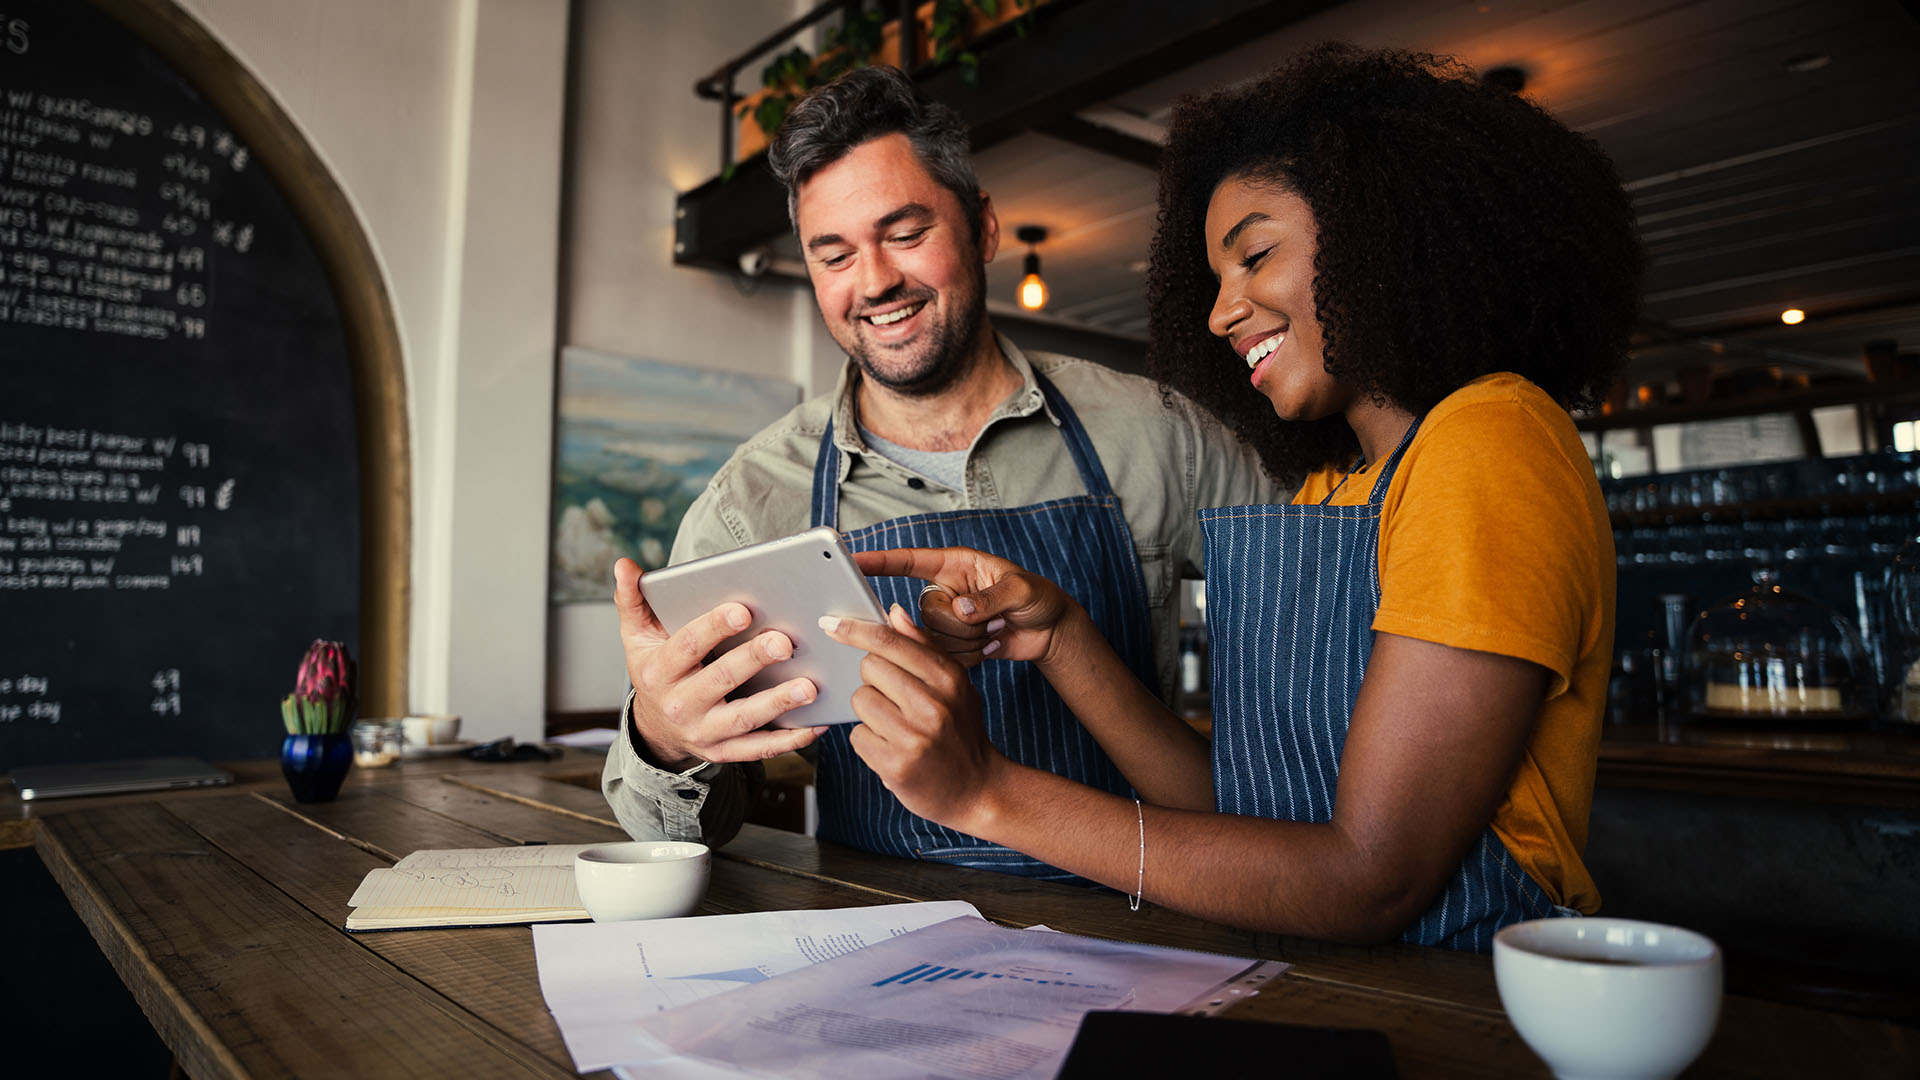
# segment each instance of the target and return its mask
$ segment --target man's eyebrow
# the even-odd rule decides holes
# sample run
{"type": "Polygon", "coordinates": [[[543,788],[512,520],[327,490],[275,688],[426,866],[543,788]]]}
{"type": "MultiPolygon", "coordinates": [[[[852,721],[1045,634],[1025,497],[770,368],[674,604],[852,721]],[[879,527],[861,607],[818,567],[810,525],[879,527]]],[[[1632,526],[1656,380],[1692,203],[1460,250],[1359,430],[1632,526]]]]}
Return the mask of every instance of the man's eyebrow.
{"type": "MultiPolygon", "coordinates": [[[[920,219],[931,219],[934,215],[932,209],[924,204],[913,202],[903,205],[877,219],[874,224],[875,231],[883,231],[909,218],[920,219]]],[[[807,242],[806,249],[810,252],[826,247],[846,243],[845,238],[838,233],[818,234],[807,242]]]]}
{"type": "Polygon", "coordinates": [[[1259,211],[1252,211],[1226,232],[1219,245],[1223,251],[1232,249],[1243,231],[1250,226],[1265,221],[1271,220],[1270,215],[1259,211]]]}
{"type": "Polygon", "coordinates": [[[884,230],[908,218],[932,218],[933,210],[924,204],[907,203],[876,220],[875,225],[877,229],[884,230]]]}

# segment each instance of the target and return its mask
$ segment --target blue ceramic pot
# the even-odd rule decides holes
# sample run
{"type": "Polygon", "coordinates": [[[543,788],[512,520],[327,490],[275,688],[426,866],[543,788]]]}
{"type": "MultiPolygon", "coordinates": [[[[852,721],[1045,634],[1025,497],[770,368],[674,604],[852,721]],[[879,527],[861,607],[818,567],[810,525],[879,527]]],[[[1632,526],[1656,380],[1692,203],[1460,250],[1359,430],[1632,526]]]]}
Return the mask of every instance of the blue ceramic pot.
{"type": "Polygon", "coordinates": [[[300,802],[326,802],[334,799],[352,763],[352,748],[350,735],[342,734],[298,734],[285,736],[281,753],[282,770],[296,800],[300,802]]]}

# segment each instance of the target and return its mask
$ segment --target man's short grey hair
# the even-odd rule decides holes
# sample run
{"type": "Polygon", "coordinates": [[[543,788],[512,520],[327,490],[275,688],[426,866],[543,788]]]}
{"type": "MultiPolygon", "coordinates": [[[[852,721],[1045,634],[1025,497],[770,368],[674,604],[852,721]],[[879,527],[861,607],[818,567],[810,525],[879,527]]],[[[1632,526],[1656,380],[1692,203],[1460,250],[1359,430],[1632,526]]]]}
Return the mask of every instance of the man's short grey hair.
{"type": "Polygon", "coordinates": [[[805,96],[793,106],[769,145],[768,162],[776,178],[787,188],[790,219],[797,231],[797,189],[819,171],[870,140],[893,134],[905,135],[928,174],[958,197],[972,237],[979,240],[982,215],[979,185],[972,165],[968,130],[955,110],[921,96],[897,67],[875,66],[852,70],[805,96]]]}

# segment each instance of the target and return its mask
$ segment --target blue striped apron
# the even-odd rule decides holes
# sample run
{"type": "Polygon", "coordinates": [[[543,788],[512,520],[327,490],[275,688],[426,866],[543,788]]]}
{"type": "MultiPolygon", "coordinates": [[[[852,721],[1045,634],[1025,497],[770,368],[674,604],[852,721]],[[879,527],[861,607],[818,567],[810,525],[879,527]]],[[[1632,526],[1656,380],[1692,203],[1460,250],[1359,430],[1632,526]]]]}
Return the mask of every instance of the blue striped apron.
{"type": "MultiPolygon", "coordinates": [[[[1283,820],[1323,823],[1330,820],[1344,742],[1374,640],[1372,622],[1379,605],[1378,534],[1386,493],[1417,422],[1385,463],[1365,505],[1332,506],[1332,492],[1318,505],[1257,505],[1200,510],[1208,578],[1235,586],[1209,588],[1206,612],[1211,650],[1212,758],[1218,811],[1283,820]]],[[[1513,860],[1489,824],[1477,839],[1435,903],[1400,938],[1405,942],[1489,952],[1494,932],[1508,923],[1553,915],[1557,910],[1543,890],[1513,860]]]]}
{"type": "MultiPolygon", "coordinates": [[[[844,535],[853,551],[909,547],[968,546],[1000,556],[1052,580],[1076,598],[1136,676],[1149,686],[1157,686],[1145,585],[1129,529],[1094,448],[1072,408],[1044,376],[1035,376],[1088,493],[1015,508],[971,509],[902,516],[844,535]]],[[[836,725],[818,740],[818,836],[825,840],[901,857],[932,860],[1052,880],[1079,881],[1074,875],[1015,851],[942,826],[908,812],[850,747],[850,725],[836,725]]],[[[1130,796],[1130,785],[1032,664],[987,659],[972,669],[969,677],[981,695],[987,735],[1006,757],[1112,793],[1130,796]]],[[[839,455],[831,422],[822,438],[813,481],[812,524],[837,527],[839,455]]],[[[898,602],[918,620],[918,580],[894,577],[870,579],[884,608],[898,602]]]]}

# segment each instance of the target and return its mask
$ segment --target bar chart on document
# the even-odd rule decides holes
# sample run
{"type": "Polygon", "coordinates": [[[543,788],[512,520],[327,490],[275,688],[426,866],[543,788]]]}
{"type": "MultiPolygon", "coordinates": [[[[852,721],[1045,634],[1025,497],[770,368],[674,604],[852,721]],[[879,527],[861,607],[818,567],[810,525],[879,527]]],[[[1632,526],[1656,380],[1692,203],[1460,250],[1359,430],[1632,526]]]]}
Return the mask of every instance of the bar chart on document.
{"type": "Polygon", "coordinates": [[[1003,980],[1013,983],[1024,983],[1086,989],[1105,988],[1100,984],[1077,981],[1067,977],[1072,972],[1055,972],[1029,973],[1018,970],[994,972],[949,967],[928,963],[922,963],[873,982],[874,987],[890,986],[904,988],[917,983],[924,987],[942,981],[980,980],[984,981],[1003,980]]]}

